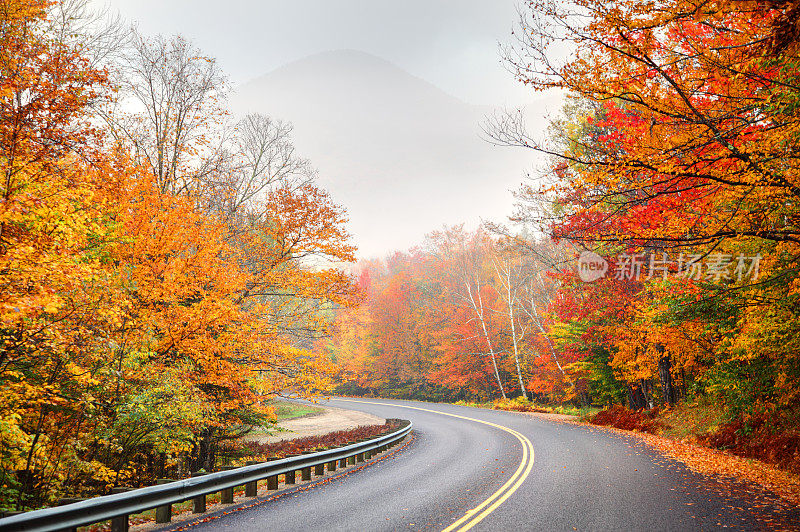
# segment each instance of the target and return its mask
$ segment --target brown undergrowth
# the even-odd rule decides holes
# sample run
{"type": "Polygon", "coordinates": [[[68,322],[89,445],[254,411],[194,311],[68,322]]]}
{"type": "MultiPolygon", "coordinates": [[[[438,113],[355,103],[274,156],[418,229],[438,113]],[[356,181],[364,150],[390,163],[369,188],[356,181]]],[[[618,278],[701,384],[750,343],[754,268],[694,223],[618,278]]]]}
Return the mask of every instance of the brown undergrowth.
{"type": "Polygon", "coordinates": [[[715,432],[699,435],[696,440],[705,446],[726,451],[741,457],[756,459],[790,472],[796,475],[800,475],[800,433],[797,428],[791,429],[776,427],[771,424],[771,419],[765,414],[745,416],[740,417],[719,427],[715,432]]]}
{"type": "Polygon", "coordinates": [[[269,458],[280,458],[317,450],[345,445],[363,439],[372,438],[389,432],[399,427],[399,421],[389,419],[384,425],[359,426],[353,429],[332,432],[327,434],[279,441],[272,443],[261,443],[250,440],[242,440],[234,442],[224,450],[225,454],[233,457],[232,465],[244,465],[238,462],[249,460],[257,461],[269,458]]]}
{"type": "Polygon", "coordinates": [[[658,408],[647,411],[635,411],[629,410],[619,405],[614,405],[608,409],[601,411],[592,417],[590,422],[596,425],[609,426],[627,430],[633,430],[651,433],[656,433],[661,424],[656,418],[659,412],[658,408]]]}

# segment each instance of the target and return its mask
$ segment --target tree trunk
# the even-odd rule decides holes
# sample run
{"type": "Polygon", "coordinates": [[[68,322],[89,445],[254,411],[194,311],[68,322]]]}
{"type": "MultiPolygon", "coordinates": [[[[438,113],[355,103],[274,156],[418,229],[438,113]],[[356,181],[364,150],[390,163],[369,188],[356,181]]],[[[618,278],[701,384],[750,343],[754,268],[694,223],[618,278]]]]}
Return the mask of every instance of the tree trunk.
{"type": "Polygon", "coordinates": [[[513,348],[516,368],[522,397],[527,400],[528,396],[521,370],[521,366],[515,324],[515,318],[513,312],[512,302],[509,300],[509,318],[511,327],[513,348]]]}
{"type": "Polygon", "coordinates": [[[478,301],[479,305],[476,303],[469,284],[465,282],[466,289],[469,296],[472,307],[481,324],[485,340],[489,349],[496,379],[503,399],[506,399],[505,391],[500,377],[494,349],[484,320],[484,311],[480,292],[478,292],[478,301]]]}
{"type": "Polygon", "coordinates": [[[663,347],[658,348],[662,352],[662,356],[659,359],[658,367],[662,390],[664,403],[668,404],[670,407],[674,406],[676,401],[674,385],[670,369],[671,369],[671,360],[669,354],[663,354],[663,347]]]}
{"type": "Polygon", "coordinates": [[[581,401],[581,406],[586,407],[590,406],[591,404],[591,399],[588,392],[586,390],[582,390],[579,394],[579,397],[581,401]]]}
{"type": "Polygon", "coordinates": [[[654,407],[653,398],[652,394],[651,387],[649,380],[640,379],[641,390],[644,397],[645,398],[646,408],[651,409],[654,407]]]}
{"type": "Polygon", "coordinates": [[[521,369],[520,356],[519,352],[515,318],[514,313],[514,304],[516,301],[516,293],[512,294],[512,282],[509,269],[502,271],[496,262],[494,262],[495,270],[506,290],[506,303],[508,307],[508,315],[512,341],[515,363],[521,394],[527,401],[528,397],[521,369]]]}
{"type": "Polygon", "coordinates": [[[684,398],[685,399],[686,398],[688,393],[687,388],[687,379],[685,371],[683,367],[681,367],[680,370],[681,380],[680,393],[680,397],[684,398]]]}
{"type": "Polygon", "coordinates": [[[633,384],[635,385],[627,384],[627,393],[630,410],[640,410],[646,408],[647,404],[646,399],[639,384],[633,384]]]}
{"type": "Polygon", "coordinates": [[[34,474],[32,468],[35,449],[43,432],[44,421],[49,412],[47,405],[40,406],[40,413],[35,433],[28,450],[25,467],[20,473],[22,480],[22,485],[16,501],[16,508],[19,512],[24,509],[25,496],[30,496],[34,484],[33,480],[34,474]]]}
{"type": "Polygon", "coordinates": [[[160,478],[164,478],[166,475],[165,471],[166,469],[166,453],[158,453],[155,458],[154,464],[155,474],[156,479],[160,478]]]}

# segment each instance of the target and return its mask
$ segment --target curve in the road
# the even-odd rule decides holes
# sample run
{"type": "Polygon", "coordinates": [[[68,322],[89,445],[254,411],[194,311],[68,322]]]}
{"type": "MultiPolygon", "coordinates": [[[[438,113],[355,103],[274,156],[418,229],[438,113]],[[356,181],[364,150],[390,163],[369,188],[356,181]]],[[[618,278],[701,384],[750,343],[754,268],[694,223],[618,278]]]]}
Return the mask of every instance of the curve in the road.
{"type": "Polygon", "coordinates": [[[452,405],[381,399],[355,402],[334,398],[328,404],[363,411],[384,418],[406,418],[414,422],[414,442],[359,471],[322,480],[313,489],[292,491],[263,504],[207,522],[208,516],[182,526],[195,526],[193,532],[282,530],[286,532],[333,531],[349,532],[414,530],[551,531],[597,530],[608,531],[650,531],[800,529],[800,515],[780,509],[773,500],[754,493],[751,486],[718,485],[717,480],[701,476],[634,437],[586,425],[558,422],[545,417],[452,405]],[[535,465],[532,449],[513,433],[517,433],[536,445],[535,465]]]}
{"type": "MultiPolygon", "coordinates": [[[[528,476],[533,466],[535,455],[532,443],[527,437],[512,429],[498,424],[470,417],[423,408],[406,405],[402,405],[402,408],[418,410],[462,419],[491,426],[511,434],[517,438],[522,445],[523,454],[522,459],[516,471],[500,488],[478,506],[467,511],[465,515],[441,532],[465,532],[473,527],[496,509],[515,492],[528,476]]],[[[340,401],[387,406],[398,406],[380,402],[357,400],[340,398],[340,401]]]]}

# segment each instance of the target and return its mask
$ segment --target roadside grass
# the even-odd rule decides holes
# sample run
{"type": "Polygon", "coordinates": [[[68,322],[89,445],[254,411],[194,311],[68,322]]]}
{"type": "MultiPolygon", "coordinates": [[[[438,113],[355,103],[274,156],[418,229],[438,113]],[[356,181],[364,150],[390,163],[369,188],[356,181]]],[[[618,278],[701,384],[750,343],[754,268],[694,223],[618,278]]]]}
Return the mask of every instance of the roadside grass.
{"type": "Polygon", "coordinates": [[[460,406],[466,406],[475,408],[492,409],[494,404],[490,401],[482,402],[460,401],[453,403],[460,406]]]}
{"type": "Polygon", "coordinates": [[[596,425],[612,426],[620,429],[651,433],[673,440],[687,442],[696,442],[703,437],[716,431],[726,422],[724,407],[720,404],[708,398],[701,397],[692,402],[682,401],[670,408],[659,407],[651,410],[639,411],[632,411],[620,405],[616,405],[587,417],[587,421],[596,425]]]}
{"type": "Polygon", "coordinates": [[[584,407],[576,407],[572,405],[561,405],[553,406],[541,405],[518,397],[513,399],[498,399],[493,401],[479,402],[459,401],[455,403],[457,405],[488,409],[509,411],[526,412],[553,413],[574,416],[583,420],[592,416],[602,409],[594,406],[584,407]]]}
{"type": "Polygon", "coordinates": [[[568,405],[561,405],[552,407],[552,411],[555,413],[578,417],[580,420],[584,421],[592,417],[602,410],[602,408],[594,406],[575,407],[575,406],[567,404],[568,405]]]}
{"type": "Polygon", "coordinates": [[[708,397],[699,397],[695,400],[680,402],[671,408],[661,407],[643,411],[631,411],[617,404],[587,420],[592,424],[616,431],[624,431],[648,442],[669,456],[685,463],[694,471],[708,475],[723,483],[733,479],[750,482],[796,505],[800,503],[800,434],[795,425],[775,428],[768,414],[752,414],[730,420],[726,415],[723,404],[708,397]]]}
{"type": "Polygon", "coordinates": [[[323,412],[323,408],[315,406],[286,401],[276,400],[271,403],[271,406],[275,407],[277,419],[279,421],[301,417],[308,415],[317,414],[323,412]]]}
{"type": "Polygon", "coordinates": [[[782,418],[774,413],[755,411],[741,414],[731,419],[725,409],[724,404],[709,397],[699,397],[692,401],[682,401],[671,408],[660,407],[645,411],[632,411],[618,405],[601,412],[589,420],[591,424],[610,426],[622,429],[650,433],[673,441],[715,449],[748,460],[754,459],[778,468],[800,477],[800,431],[796,419],[784,414],[782,418]]]}
{"type": "Polygon", "coordinates": [[[716,431],[726,420],[723,405],[708,398],[702,397],[691,403],[681,402],[671,409],[662,410],[655,419],[661,424],[656,433],[665,437],[682,441],[687,440],[694,440],[697,436],[716,431]]]}
{"type": "MultiPolygon", "coordinates": [[[[325,408],[286,401],[274,400],[269,404],[275,408],[276,416],[276,422],[299,418],[310,415],[318,414],[323,412],[325,408]]],[[[271,436],[287,430],[275,425],[270,426],[256,427],[248,433],[248,436],[271,436]]]]}

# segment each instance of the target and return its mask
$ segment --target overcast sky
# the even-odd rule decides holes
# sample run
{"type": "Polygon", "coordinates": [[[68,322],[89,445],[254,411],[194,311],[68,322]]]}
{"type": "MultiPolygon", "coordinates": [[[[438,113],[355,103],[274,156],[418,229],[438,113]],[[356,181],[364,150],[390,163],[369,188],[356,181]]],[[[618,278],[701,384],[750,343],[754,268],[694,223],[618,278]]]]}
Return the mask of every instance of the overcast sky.
{"type": "Polygon", "coordinates": [[[232,98],[233,106],[294,122],[297,148],[320,170],[321,183],[332,192],[334,200],[347,208],[351,218],[350,229],[363,257],[379,256],[420,243],[427,232],[464,222],[473,229],[482,220],[502,221],[512,211],[512,194],[537,159],[531,151],[509,154],[509,148],[493,148],[478,138],[483,114],[498,108],[525,107],[539,131],[543,128],[545,114],[557,111],[558,97],[543,98],[521,85],[503,65],[497,44],[511,42],[520,0],[223,0],[92,0],[107,5],[138,26],[145,35],[178,33],[192,40],[205,54],[216,58],[239,95],[250,91],[248,100],[232,98]],[[469,105],[448,102],[425,88],[424,81],[469,105]],[[411,77],[383,66],[377,59],[388,61],[411,77]],[[318,54],[346,50],[365,52],[369,57],[343,52],[318,54]],[[380,76],[393,80],[390,88],[375,78],[380,76]],[[346,109],[345,125],[334,113],[346,109]],[[422,111],[433,104],[434,111],[422,111]],[[380,116],[380,127],[373,123],[380,116]]]}
{"type": "Polygon", "coordinates": [[[511,30],[517,18],[516,0],[223,0],[106,0],[107,4],[132,21],[136,21],[145,33],[181,34],[190,38],[207,54],[215,56],[235,84],[243,83],[297,59],[327,50],[352,49],[367,52],[388,60],[469,103],[495,105],[515,105],[526,101],[530,92],[516,82],[501,64],[496,44],[511,40],[511,30]]]}

